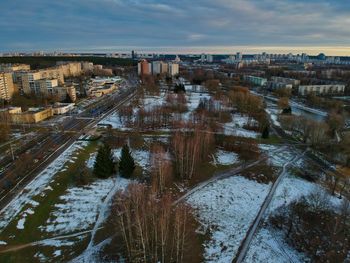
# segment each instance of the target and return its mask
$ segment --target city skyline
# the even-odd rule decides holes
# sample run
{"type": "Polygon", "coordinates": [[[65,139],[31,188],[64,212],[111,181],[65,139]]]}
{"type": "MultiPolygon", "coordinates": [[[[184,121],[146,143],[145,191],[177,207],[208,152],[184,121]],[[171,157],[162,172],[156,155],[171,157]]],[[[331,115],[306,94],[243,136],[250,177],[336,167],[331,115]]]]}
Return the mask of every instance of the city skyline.
{"type": "Polygon", "coordinates": [[[300,1],[252,0],[247,1],[239,0],[232,1],[222,0],[213,2],[208,0],[192,1],[143,1],[129,0],[125,1],[113,0],[75,0],[67,2],[51,2],[43,0],[37,0],[27,3],[17,0],[11,1],[5,0],[3,4],[6,8],[0,20],[1,33],[0,38],[0,52],[51,51],[80,52],[108,52],[129,51],[133,49],[148,52],[181,53],[233,53],[239,51],[246,53],[258,53],[262,52],[275,53],[300,53],[317,54],[322,52],[328,55],[350,55],[350,18],[350,4],[344,1],[325,0],[304,2],[300,1]]]}

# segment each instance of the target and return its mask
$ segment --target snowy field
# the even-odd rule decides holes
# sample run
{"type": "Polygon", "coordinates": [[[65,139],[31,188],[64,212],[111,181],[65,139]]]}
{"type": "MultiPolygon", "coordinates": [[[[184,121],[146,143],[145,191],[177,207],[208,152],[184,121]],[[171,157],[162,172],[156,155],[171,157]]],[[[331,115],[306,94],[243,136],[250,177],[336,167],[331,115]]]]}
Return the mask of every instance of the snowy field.
{"type": "Polygon", "coordinates": [[[204,232],[209,231],[211,235],[211,240],[205,243],[205,261],[214,263],[231,263],[235,255],[251,224],[255,218],[262,204],[270,189],[271,185],[262,184],[252,181],[240,176],[236,176],[221,180],[207,186],[190,196],[187,201],[195,210],[204,232]]]}
{"type": "MultiPolygon", "coordinates": [[[[279,231],[265,225],[257,232],[257,233],[253,240],[245,260],[248,263],[253,262],[262,263],[269,262],[273,263],[296,262],[305,262],[306,259],[304,255],[288,245],[283,239],[283,237],[279,231]]],[[[336,209],[340,206],[341,200],[328,194],[324,188],[316,184],[291,175],[287,175],[278,186],[275,194],[268,210],[267,216],[272,214],[280,207],[284,205],[288,205],[294,201],[300,200],[302,197],[306,197],[316,191],[322,192],[329,196],[330,205],[336,209]]]]}
{"type": "Polygon", "coordinates": [[[73,233],[72,232],[85,230],[95,223],[95,221],[104,199],[117,183],[119,189],[124,189],[128,181],[120,178],[110,178],[103,180],[99,180],[85,187],[75,187],[68,189],[64,195],[60,197],[60,202],[54,205],[54,210],[50,215],[50,217],[47,221],[47,225],[39,227],[41,230],[47,232],[53,232],[59,234],[73,233]]]}
{"type": "Polygon", "coordinates": [[[64,170],[64,166],[68,160],[74,163],[73,155],[82,148],[86,146],[87,142],[77,142],[73,144],[66,150],[54,161],[45,169],[32,181],[4,208],[0,212],[0,231],[4,229],[8,224],[18,216],[20,217],[18,221],[17,228],[22,230],[25,226],[25,219],[33,214],[33,209],[40,204],[32,198],[38,195],[45,196],[45,192],[53,190],[48,186],[54,177],[57,173],[64,170]],[[26,206],[27,210],[23,211],[26,206]]]}

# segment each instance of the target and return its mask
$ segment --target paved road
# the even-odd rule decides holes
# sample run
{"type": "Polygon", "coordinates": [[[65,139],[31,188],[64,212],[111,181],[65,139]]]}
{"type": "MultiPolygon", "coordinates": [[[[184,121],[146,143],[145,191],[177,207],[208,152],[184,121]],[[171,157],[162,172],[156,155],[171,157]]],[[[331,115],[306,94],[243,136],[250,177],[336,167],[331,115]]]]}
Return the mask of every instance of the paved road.
{"type": "Polygon", "coordinates": [[[277,179],[275,181],[273,185],[262,206],[261,207],[259,212],[253,223],[249,229],[247,234],[239,249],[235,259],[232,261],[235,263],[242,263],[249,249],[249,245],[250,245],[255,234],[262,220],[264,215],[272,200],[278,186],[283,179],[287,173],[286,172],[289,165],[296,162],[298,160],[303,156],[305,152],[304,153],[296,156],[291,160],[283,165],[283,168],[277,179]]]}

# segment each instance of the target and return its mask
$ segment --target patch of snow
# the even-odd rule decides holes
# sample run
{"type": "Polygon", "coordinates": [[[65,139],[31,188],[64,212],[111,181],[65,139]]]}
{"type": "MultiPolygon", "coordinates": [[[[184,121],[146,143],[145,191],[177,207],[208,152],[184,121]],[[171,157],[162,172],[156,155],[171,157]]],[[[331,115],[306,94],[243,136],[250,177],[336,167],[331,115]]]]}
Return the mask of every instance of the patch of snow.
{"type": "Polygon", "coordinates": [[[39,252],[37,252],[34,256],[34,257],[39,259],[40,262],[47,262],[47,259],[44,254],[43,254],[39,252]]]}
{"type": "Polygon", "coordinates": [[[96,161],[97,152],[93,152],[95,153],[91,153],[89,158],[86,162],[86,167],[92,169],[94,167],[95,159],[96,161]]]}
{"type": "Polygon", "coordinates": [[[56,257],[61,256],[62,252],[61,250],[56,250],[55,252],[54,250],[53,256],[56,257]]]}
{"type": "Polygon", "coordinates": [[[46,239],[48,240],[43,240],[37,243],[42,246],[61,247],[66,246],[70,246],[74,245],[74,242],[70,241],[68,241],[61,239],[46,239]]]}
{"type": "Polygon", "coordinates": [[[17,229],[24,229],[24,225],[26,218],[25,216],[23,217],[18,221],[17,225],[17,229]]]}
{"type": "Polygon", "coordinates": [[[33,209],[29,208],[23,212],[27,214],[33,215],[34,213],[33,209]]]}
{"type": "Polygon", "coordinates": [[[0,245],[7,245],[7,242],[3,241],[0,240],[0,245]]]}
{"type": "Polygon", "coordinates": [[[238,162],[238,154],[234,153],[235,152],[231,152],[220,150],[218,150],[215,154],[213,160],[214,158],[213,162],[214,164],[227,165],[231,165],[238,162]]]}
{"type": "Polygon", "coordinates": [[[205,187],[188,198],[187,202],[195,208],[199,220],[205,229],[210,231],[212,239],[205,244],[205,258],[206,262],[213,262],[218,263],[231,262],[235,255],[251,224],[254,220],[262,204],[270,189],[271,185],[262,184],[252,181],[240,176],[236,176],[218,181],[205,187]]]}
{"type": "Polygon", "coordinates": [[[234,126],[236,125],[231,123],[227,123],[223,125],[224,130],[224,134],[228,136],[233,136],[251,138],[257,138],[261,135],[260,134],[254,131],[247,130],[242,128],[238,128],[234,126]]]}
{"type": "Polygon", "coordinates": [[[272,121],[275,126],[281,127],[281,125],[279,121],[278,120],[278,112],[280,112],[276,109],[265,109],[266,113],[268,113],[269,114],[272,121]]]}

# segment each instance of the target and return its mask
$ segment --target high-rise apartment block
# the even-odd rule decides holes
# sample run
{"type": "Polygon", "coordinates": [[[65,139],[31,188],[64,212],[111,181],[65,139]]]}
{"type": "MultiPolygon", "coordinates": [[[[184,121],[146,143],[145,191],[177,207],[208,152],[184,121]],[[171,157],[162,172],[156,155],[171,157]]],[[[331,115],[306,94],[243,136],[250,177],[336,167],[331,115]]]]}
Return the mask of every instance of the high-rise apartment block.
{"type": "Polygon", "coordinates": [[[162,74],[166,74],[170,76],[174,76],[178,74],[179,72],[179,64],[177,63],[171,62],[167,63],[162,61],[154,61],[151,63],[149,63],[145,60],[143,60],[138,63],[138,75],[142,76],[147,75],[154,74],[152,75],[162,74]]]}
{"type": "Polygon", "coordinates": [[[12,74],[7,72],[0,72],[0,99],[9,101],[12,97],[14,92],[14,86],[13,81],[12,74]]]}

